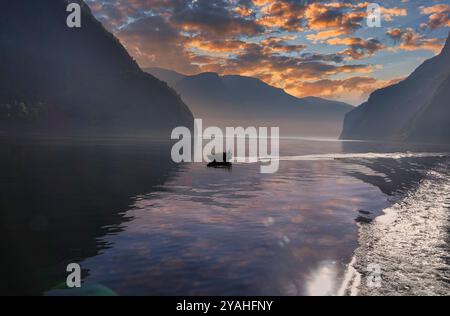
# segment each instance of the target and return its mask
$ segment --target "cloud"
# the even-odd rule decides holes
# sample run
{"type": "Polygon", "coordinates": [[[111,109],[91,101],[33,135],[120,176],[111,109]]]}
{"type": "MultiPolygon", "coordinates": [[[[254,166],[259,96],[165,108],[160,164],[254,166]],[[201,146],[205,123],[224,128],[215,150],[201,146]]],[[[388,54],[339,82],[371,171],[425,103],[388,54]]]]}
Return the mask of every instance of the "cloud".
{"type": "Polygon", "coordinates": [[[244,17],[247,17],[253,14],[255,12],[252,9],[245,6],[237,6],[234,10],[235,12],[244,17]]]}
{"type": "Polygon", "coordinates": [[[232,53],[241,50],[245,47],[245,42],[238,40],[226,39],[228,40],[213,40],[205,39],[200,36],[195,36],[197,37],[189,38],[185,39],[186,45],[190,48],[194,48],[201,51],[215,53],[232,53]]]}
{"type": "Polygon", "coordinates": [[[290,44],[285,40],[289,38],[277,37],[268,37],[259,42],[259,44],[263,46],[266,54],[271,53],[299,53],[306,48],[306,45],[302,44],[290,44]]]}
{"type": "Polygon", "coordinates": [[[327,39],[336,37],[347,34],[347,30],[339,28],[337,29],[329,29],[324,31],[320,31],[314,34],[309,34],[305,37],[311,41],[315,42],[319,42],[327,39]]]}
{"type": "Polygon", "coordinates": [[[303,82],[297,85],[294,85],[287,87],[287,91],[298,96],[318,96],[326,98],[337,98],[350,103],[357,104],[362,100],[365,100],[374,90],[379,89],[398,82],[405,78],[396,78],[389,80],[378,80],[374,78],[366,76],[363,77],[359,76],[358,76],[340,80],[325,79],[311,82],[303,82]]]}
{"type": "Polygon", "coordinates": [[[433,6],[425,7],[421,7],[421,13],[425,15],[429,15],[427,23],[420,24],[423,29],[424,28],[434,29],[446,27],[450,27],[450,4],[438,4],[433,6]]]}
{"type": "Polygon", "coordinates": [[[195,32],[211,36],[254,36],[264,32],[264,28],[258,24],[255,20],[244,17],[240,14],[228,7],[228,2],[224,0],[198,0],[183,6],[181,10],[178,6],[169,19],[171,22],[182,30],[188,32],[195,32]]]}
{"type": "Polygon", "coordinates": [[[172,69],[177,69],[186,73],[197,72],[201,69],[191,63],[192,54],[185,49],[186,38],[180,35],[177,29],[172,26],[166,19],[160,16],[150,16],[141,19],[131,24],[116,34],[130,53],[143,68],[157,66],[172,69]]]}
{"type": "Polygon", "coordinates": [[[282,87],[290,77],[295,78],[296,81],[301,80],[315,80],[326,77],[344,73],[369,73],[373,71],[373,66],[364,64],[344,65],[339,65],[328,62],[340,62],[343,60],[335,55],[308,54],[307,53],[296,56],[289,56],[277,54],[273,54],[266,46],[259,44],[254,43],[248,44],[244,50],[220,64],[216,65],[215,71],[222,73],[237,73],[262,78],[271,84],[282,87]]]}
{"type": "Polygon", "coordinates": [[[394,17],[403,16],[407,16],[408,12],[407,9],[403,8],[397,8],[399,7],[391,8],[381,7],[381,11],[383,20],[390,22],[394,20],[394,17]]]}
{"type": "Polygon", "coordinates": [[[423,35],[417,33],[411,28],[404,29],[398,28],[393,28],[387,30],[386,34],[394,40],[397,44],[396,48],[403,50],[409,51],[422,50],[427,50],[432,51],[436,54],[440,52],[444,44],[445,39],[435,38],[427,38],[423,35]]]}
{"type": "Polygon", "coordinates": [[[367,16],[366,11],[357,9],[348,3],[311,3],[305,11],[305,16],[307,20],[308,28],[312,30],[319,30],[319,31],[332,29],[333,30],[338,31],[342,34],[349,34],[355,30],[362,27],[362,23],[367,16]]]}
{"type": "Polygon", "coordinates": [[[348,58],[356,60],[369,57],[374,55],[378,51],[387,47],[378,40],[379,39],[370,38],[366,40],[355,37],[350,38],[335,38],[327,40],[327,43],[331,45],[346,45],[349,47],[338,54],[348,57],[348,58]]]}
{"type": "MultiPolygon", "coordinates": [[[[369,90],[380,86],[383,82],[368,76],[379,67],[365,60],[384,50],[394,53],[398,51],[423,49],[437,52],[442,46],[442,39],[428,38],[413,29],[388,29],[388,35],[393,41],[375,38],[363,38],[359,32],[366,28],[367,7],[369,2],[349,0],[333,1],[321,0],[105,0],[86,0],[94,13],[109,30],[113,32],[142,67],[158,66],[189,74],[205,71],[253,76],[279,88],[283,88],[298,96],[304,96],[306,91],[333,98],[342,98],[349,92],[348,98],[363,98],[369,90]],[[352,80],[345,77],[356,78],[352,80]]],[[[410,11],[430,16],[426,28],[442,27],[448,22],[442,14],[449,16],[446,5],[434,5],[410,11]]],[[[383,19],[390,26],[396,17],[406,16],[408,7],[415,5],[401,1],[401,7],[391,7],[385,4],[382,8],[383,19]]]]}
{"type": "Polygon", "coordinates": [[[259,10],[262,16],[256,22],[268,28],[278,28],[282,30],[293,31],[298,31],[302,30],[302,22],[304,19],[305,10],[308,9],[306,5],[294,2],[282,1],[270,1],[261,0],[253,2],[258,6],[264,6],[259,10]]]}
{"type": "MultiPolygon", "coordinates": [[[[318,41],[325,40],[329,38],[352,34],[357,30],[363,27],[367,18],[367,8],[371,4],[367,2],[353,3],[350,1],[346,2],[314,3],[308,6],[305,12],[307,23],[309,29],[317,31],[317,33],[308,35],[307,38],[312,41],[318,41]]],[[[394,17],[407,15],[407,10],[403,8],[388,8],[381,6],[382,18],[386,21],[393,21],[394,17]]]]}

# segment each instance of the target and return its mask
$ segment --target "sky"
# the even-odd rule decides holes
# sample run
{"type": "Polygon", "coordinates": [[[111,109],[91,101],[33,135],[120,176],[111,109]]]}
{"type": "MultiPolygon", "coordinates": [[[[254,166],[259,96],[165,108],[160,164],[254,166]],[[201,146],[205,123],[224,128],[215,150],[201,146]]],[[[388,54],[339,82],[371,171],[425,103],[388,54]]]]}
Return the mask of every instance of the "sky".
{"type": "Polygon", "coordinates": [[[398,82],[407,76],[425,60],[439,53],[443,46],[450,30],[450,0],[387,0],[378,2],[381,8],[381,27],[369,27],[367,22],[369,2],[348,0],[337,1],[273,0],[86,0],[92,11],[108,30],[115,34],[142,68],[161,67],[189,75],[210,71],[224,75],[233,74],[255,77],[298,97],[314,96],[343,101],[356,105],[366,100],[373,90],[398,82]]]}

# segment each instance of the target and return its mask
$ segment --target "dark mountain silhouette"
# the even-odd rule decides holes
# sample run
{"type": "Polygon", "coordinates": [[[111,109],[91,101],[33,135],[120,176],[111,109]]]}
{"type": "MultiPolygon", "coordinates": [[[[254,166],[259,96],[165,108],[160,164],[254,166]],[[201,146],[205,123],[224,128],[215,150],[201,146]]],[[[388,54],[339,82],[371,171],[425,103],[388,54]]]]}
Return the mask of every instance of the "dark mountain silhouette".
{"type": "Polygon", "coordinates": [[[221,76],[216,73],[203,73],[191,76],[183,75],[173,71],[159,68],[151,68],[146,71],[165,81],[177,91],[193,112],[195,117],[204,119],[208,125],[221,126],[246,126],[250,125],[263,126],[280,126],[280,130],[283,135],[295,135],[338,136],[341,130],[343,118],[353,107],[345,103],[327,100],[313,97],[297,98],[288,94],[283,90],[271,86],[256,78],[234,75],[221,76]]]}
{"type": "Polygon", "coordinates": [[[435,93],[430,103],[421,110],[416,118],[406,127],[404,135],[405,138],[410,141],[421,142],[444,143],[450,143],[450,74],[445,81],[441,84],[435,93]]]}
{"type": "Polygon", "coordinates": [[[17,0],[3,2],[0,23],[0,131],[67,133],[75,132],[108,134],[139,133],[166,136],[174,126],[192,126],[193,122],[192,114],[173,89],[169,88],[167,84],[142,71],[115,37],[107,31],[92,15],[87,5],[82,0],[74,1],[82,5],[81,28],[67,28],[66,21],[68,14],[66,10],[68,1],[62,0],[42,0],[38,1],[17,0]]]}
{"type": "Polygon", "coordinates": [[[151,74],[157,78],[165,82],[170,86],[172,87],[176,86],[176,84],[186,77],[186,76],[175,71],[157,67],[151,67],[153,68],[148,68],[143,70],[151,74]]]}
{"type": "Polygon", "coordinates": [[[440,54],[426,61],[413,72],[408,78],[397,84],[375,91],[370,97],[368,101],[347,114],[341,139],[388,140],[429,141],[436,142],[448,142],[450,131],[450,113],[448,93],[450,70],[450,36],[445,46],[440,54]]]}

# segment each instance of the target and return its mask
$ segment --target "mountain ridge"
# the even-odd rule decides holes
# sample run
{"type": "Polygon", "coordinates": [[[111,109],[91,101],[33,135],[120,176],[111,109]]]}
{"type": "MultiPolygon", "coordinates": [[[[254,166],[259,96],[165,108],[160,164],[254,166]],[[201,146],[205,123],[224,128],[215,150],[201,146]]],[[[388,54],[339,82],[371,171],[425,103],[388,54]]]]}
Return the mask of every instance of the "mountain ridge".
{"type": "Polygon", "coordinates": [[[24,132],[58,134],[127,134],[142,133],[170,137],[170,131],[177,126],[193,126],[192,114],[173,89],[164,82],[142,71],[117,38],[107,31],[103,26],[92,14],[90,9],[82,0],[70,1],[79,3],[82,8],[82,28],[69,28],[66,24],[68,0],[44,0],[32,2],[20,0],[3,4],[0,25],[0,130],[18,133],[24,132]]]}
{"type": "Polygon", "coordinates": [[[196,117],[205,119],[210,124],[215,126],[234,125],[257,125],[266,124],[279,125],[283,134],[293,134],[337,137],[341,131],[342,122],[345,114],[355,107],[343,102],[334,101],[313,97],[298,98],[287,93],[282,89],[271,86],[257,78],[237,75],[222,75],[212,72],[201,73],[194,75],[184,75],[174,71],[161,68],[147,68],[146,71],[167,82],[178,92],[191,109],[196,117]]]}
{"type": "MultiPolygon", "coordinates": [[[[418,67],[404,80],[396,84],[374,91],[369,98],[369,100],[347,114],[344,123],[343,131],[341,135],[342,139],[416,141],[421,139],[416,130],[414,137],[411,133],[415,128],[413,125],[420,121],[420,117],[425,110],[432,101],[436,93],[441,85],[450,74],[450,34],[441,52],[441,53],[425,61],[418,67]]],[[[432,141],[433,137],[428,139],[432,141]]]]}
{"type": "Polygon", "coordinates": [[[202,75],[209,74],[215,77],[226,78],[242,78],[252,80],[254,80],[263,84],[269,86],[275,90],[279,90],[293,98],[298,100],[321,101],[340,104],[352,107],[354,108],[354,106],[345,102],[313,96],[300,97],[296,97],[288,93],[281,88],[275,87],[270,85],[266,83],[260,79],[253,77],[238,75],[220,75],[215,72],[202,72],[192,75],[187,75],[176,71],[163,68],[159,67],[149,67],[144,69],[144,71],[151,74],[162,81],[166,82],[170,86],[175,85],[184,78],[189,77],[196,77],[202,75]]]}

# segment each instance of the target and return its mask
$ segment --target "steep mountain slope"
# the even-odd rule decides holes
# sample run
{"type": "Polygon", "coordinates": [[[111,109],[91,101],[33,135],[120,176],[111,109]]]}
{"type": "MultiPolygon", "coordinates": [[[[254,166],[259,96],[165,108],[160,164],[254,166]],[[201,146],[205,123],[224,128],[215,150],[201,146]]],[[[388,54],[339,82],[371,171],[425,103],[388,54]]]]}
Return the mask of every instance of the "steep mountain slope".
{"type": "Polygon", "coordinates": [[[288,94],[284,90],[273,87],[255,78],[233,75],[220,76],[216,73],[203,73],[192,76],[184,76],[168,70],[154,69],[147,69],[150,73],[170,83],[188,105],[196,117],[204,119],[208,125],[221,126],[280,126],[282,135],[300,135],[337,137],[340,132],[344,115],[354,107],[345,103],[332,101],[311,97],[300,99],[288,94]]]}
{"type": "Polygon", "coordinates": [[[406,126],[403,134],[403,138],[410,141],[419,142],[444,143],[450,143],[450,74],[445,81],[440,86],[434,95],[430,103],[419,112],[411,123],[406,126]]]}
{"type": "Polygon", "coordinates": [[[81,28],[67,28],[66,21],[68,14],[66,10],[68,1],[62,0],[42,0],[38,1],[16,0],[3,3],[0,24],[0,130],[19,132],[42,132],[56,134],[75,133],[100,133],[105,134],[142,133],[167,137],[172,128],[179,125],[192,126],[192,114],[176,93],[163,82],[142,71],[115,37],[106,31],[103,27],[93,16],[83,1],[75,1],[82,5],[81,28]]]}
{"type": "Polygon", "coordinates": [[[170,86],[173,87],[180,81],[186,77],[186,76],[177,72],[162,68],[156,67],[150,67],[152,68],[148,68],[144,69],[144,71],[151,74],[157,78],[165,82],[170,86]]]}
{"type": "Polygon", "coordinates": [[[413,72],[408,78],[397,84],[375,91],[370,97],[368,101],[347,114],[344,124],[343,132],[340,138],[351,139],[388,140],[403,138],[412,139],[408,134],[414,130],[412,124],[417,124],[419,115],[423,114],[424,108],[429,105],[439,88],[446,79],[450,73],[450,36],[445,46],[440,54],[426,61],[413,72]],[[409,131],[405,135],[405,130],[409,131]]]}

